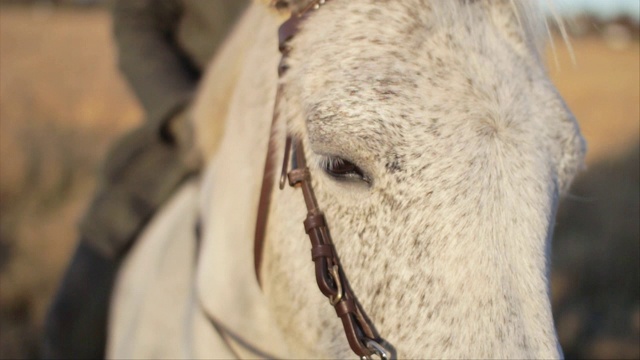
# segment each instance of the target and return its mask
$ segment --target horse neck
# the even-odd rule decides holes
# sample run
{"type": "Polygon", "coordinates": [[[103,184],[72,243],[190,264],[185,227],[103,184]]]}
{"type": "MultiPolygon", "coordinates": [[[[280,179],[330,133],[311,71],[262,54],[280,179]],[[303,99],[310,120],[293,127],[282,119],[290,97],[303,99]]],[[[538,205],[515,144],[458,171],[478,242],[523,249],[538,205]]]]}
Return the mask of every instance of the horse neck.
{"type": "MultiPolygon", "coordinates": [[[[204,312],[216,318],[226,328],[244,336],[252,345],[280,356],[287,356],[287,352],[276,328],[270,325],[272,320],[261,290],[256,281],[253,265],[253,234],[260,187],[276,91],[279,54],[277,50],[277,30],[280,20],[268,12],[264,6],[255,4],[248,9],[206,74],[193,109],[193,119],[198,146],[206,161],[202,182],[200,210],[202,225],[202,245],[199,255],[196,286],[204,312]]],[[[205,344],[196,351],[208,357],[217,354],[206,347],[207,332],[199,332],[196,337],[196,344],[205,344]]]]}
{"type": "MultiPolygon", "coordinates": [[[[268,127],[268,123],[272,110],[277,81],[275,71],[279,57],[277,50],[277,29],[280,19],[261,5],[253,4],[247,10],[223,44],[204,75],[190,114],[190,118],[194,132],[194,138],[196,149],[202,156],[206,165],[216,155],[223,138],[241,135],[246,126],[268,127]],[[255,94],[259,97],[251,102],[252,108],[242,108],[239,99],[246,94],[255,94]],[[256,110],[256,106],[261,108],[257,110],[262,116],[247,116],[244,111],[256,110]]],[[[256,129],[247,135],[255,134],[264,141],[268,135],[268,130],[261,132],[256,129]]],[[[250,143],[254,141],[248,136],[238,136],[241,143],[250,143]]]]}

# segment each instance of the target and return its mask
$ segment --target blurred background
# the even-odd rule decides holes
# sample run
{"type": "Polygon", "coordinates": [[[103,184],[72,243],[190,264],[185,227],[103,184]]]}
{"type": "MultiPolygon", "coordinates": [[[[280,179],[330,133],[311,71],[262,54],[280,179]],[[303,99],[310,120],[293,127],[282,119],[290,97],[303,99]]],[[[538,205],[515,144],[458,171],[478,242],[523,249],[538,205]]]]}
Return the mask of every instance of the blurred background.
{"type": "MultiPolygon", "coordinates": [[[[37,358],[43,316],[76,242],[76,225],[95,186],[96,173],[110,142],[142,121],[142,111],[117,68],[109,13],[101,0],[62,0],[52,1],[0,0],[0,358],[37,358]]],[[[553,246],[552,273],[552,297],[557,328],[567,358],[640,358],[640,178],[639,173],[640,93],[639,0],[555,0],[553,10],[566,21],[575,59],[556,29],[552,29],[553,46],[548,53],[548,67],[553,80],[578,119],[588,144],[587,168],[575,182],[571,192],[561,203],[553,246]]]]}

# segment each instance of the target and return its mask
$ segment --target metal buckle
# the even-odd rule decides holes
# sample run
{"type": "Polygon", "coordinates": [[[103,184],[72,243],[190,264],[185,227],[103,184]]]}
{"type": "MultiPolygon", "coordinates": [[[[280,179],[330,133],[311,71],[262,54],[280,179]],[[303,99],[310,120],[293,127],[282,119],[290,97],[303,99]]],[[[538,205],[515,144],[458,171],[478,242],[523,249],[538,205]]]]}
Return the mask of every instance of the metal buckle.
{"type": "Polygon", "coordinates": [[[321,6],[325,4],[327,0],[313,0],[305,7],[298,13],[296,15],[299,17],[303,16],[304,14],[312,9],[315,10],[319,9],[320,7],[321,6]]]}
{"type": "MultiPolygon", "coordinates": [[[[366,347],[374,353],[372,355],[376,355],[382,360],[391,360],[391,353],[387,349],[377,342],[371,339],[367,339],[365,342],[366,347]]],[[[370,354],[366,356],[362,356],[360,360],[373,360],[370,354]]]]}
{"type": "MultiPolygon", "coordinates": [[[[302,16],[311,9],[316,10],[321,6],[325,4],[327,0],[311,0],[307,5],[298,12],[294,14],[295,16],[300,17],[302,16]]],[[[276,5],[279,1],[277,0],[271,0],[270,5],[271,6],[275,7],[276,5]]]]}
{"type": "Polygon", "coordinates": [[[343,296],[343,291],[339,273],[339,269],[338,265],[333,265],[329,270],[330,274],[332,277],[336,285],[337,291],[335,296],[331,296],[330,295],[329,300],[332,306],[334,306],[341,301],[341,300],[343,296]]]}

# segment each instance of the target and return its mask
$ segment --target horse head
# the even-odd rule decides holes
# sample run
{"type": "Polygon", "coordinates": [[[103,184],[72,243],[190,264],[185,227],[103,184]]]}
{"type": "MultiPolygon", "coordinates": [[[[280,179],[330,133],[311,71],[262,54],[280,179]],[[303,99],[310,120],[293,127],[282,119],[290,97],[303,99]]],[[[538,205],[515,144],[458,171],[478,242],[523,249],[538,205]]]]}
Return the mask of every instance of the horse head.
{"type": "MultiPolygon", "coordinates": [[[[281,94],[276,110],[283,123],[275,129],[279,149],[284,149],[284,138],[288,135],[301,141],[318,203],[324,214],[349,284],[378,333],[394,346],[399,356],[409,358],[487,357],[550,358],[561,356],[552,319],[549,295],[549,249],[558,200],[582,164],[585,146],[575,120],[548,77],[541,55],[545,24],[533,3],[506,1],[423,1],[333,0],[310,14],[290,43],[286,73],[280,78],[281,94]]],[[[263,288],[278,324],[295,356],[351,356],[342,334],[341,326],[315,286],[302,221],[305,206],[299,189],[291,188],[273,192],[261,271],[263,288]]],[[[305,1],[278,2],[280,8],[304,5],[305,1]]]]}

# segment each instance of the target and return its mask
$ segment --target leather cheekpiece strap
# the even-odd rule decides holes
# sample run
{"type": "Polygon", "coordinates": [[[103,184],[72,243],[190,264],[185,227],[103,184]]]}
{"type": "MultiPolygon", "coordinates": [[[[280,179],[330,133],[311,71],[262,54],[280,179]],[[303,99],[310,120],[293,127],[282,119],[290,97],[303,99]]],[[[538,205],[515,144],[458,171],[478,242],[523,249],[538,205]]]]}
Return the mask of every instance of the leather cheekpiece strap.
{"type": "MultiPolygon", "coordinates": [[[[342,323],[349,344],[353,352],[361,357],[367,358],[371,355],[378,353],[367,346],[372,341],[379,343],[380,339],[373,326],[365,315],[348,283],[337,256],[324,215],[320,210],[311,183],[311,175],[307,165],[301,140],[287,137],[282,176],[287,172],[290,151],[295,154],[295,168],[287,173],[290,186],[301,187],[307,209],[307,216],[304,222],[304,227],[311,243],[311,256],[315,264],[316,282],[322,293],[328,297],[342,323]]],[[[277,92],[260,197],[255,235],[254,254],[256,276],[260,284],[260,271],[265,234],[271,197],[274,184],[274,161],[276,148],[275,131],[278,118],[278,109],[283,85],[279,85],[277,92]]],[[[310,3],[301,14],[293,14],[279,29],[279,46],[282,56],[278,69],[279,76],[283,76],[287,70],[286,58],[291,50],[288,43],[296,34],[302,21],[308,16],[309,10],[325,2],[321,0],[315,0],[310,3]]],[[[283,177],[280,184],[282,189],[283,177]]]]}
{"type": "Polygon", "coordinates": [[[315,261],[320,258],[331,258],[335,256],[334,253],[333,246],[331,245],[319,245],[318,246],[314,246],[311,250],[312,260],[315,261]]]}
{"type": "Polygon", "coordinates": [[[308,234],[314,229],[326,226],[325,216],[321,213],[317,213],[315,214],[309,214],[303,223],[305,228],[305,232],[308,234]]]}
{"type": "MultiPolygon", "coordinates": [[[[375,353],[364,344],[366,339],[374,340],[379,339],[372,325],[364,315],[364,311],[357,302],[356,298],[347,281],[334,248],[326,221],[318,206],[316,198],[311,185],[311,177],[306,164],[302,142],[298,139],[293,142],[296,164],[303,166],[304,174],[300,181],[292,182],[291,186],[298,186],[302,188],[308,213],[304,222],[305,230],[309,236],[312,246],[312,258],[315,262],[316,280],[321,291],[324,295],[329,297],[337,315],[341,318],[348,342],[352,350],[359,356],[369,356],[375,353]]],[[[294,169],[290,174],[300,169],[294,169]]]]}

